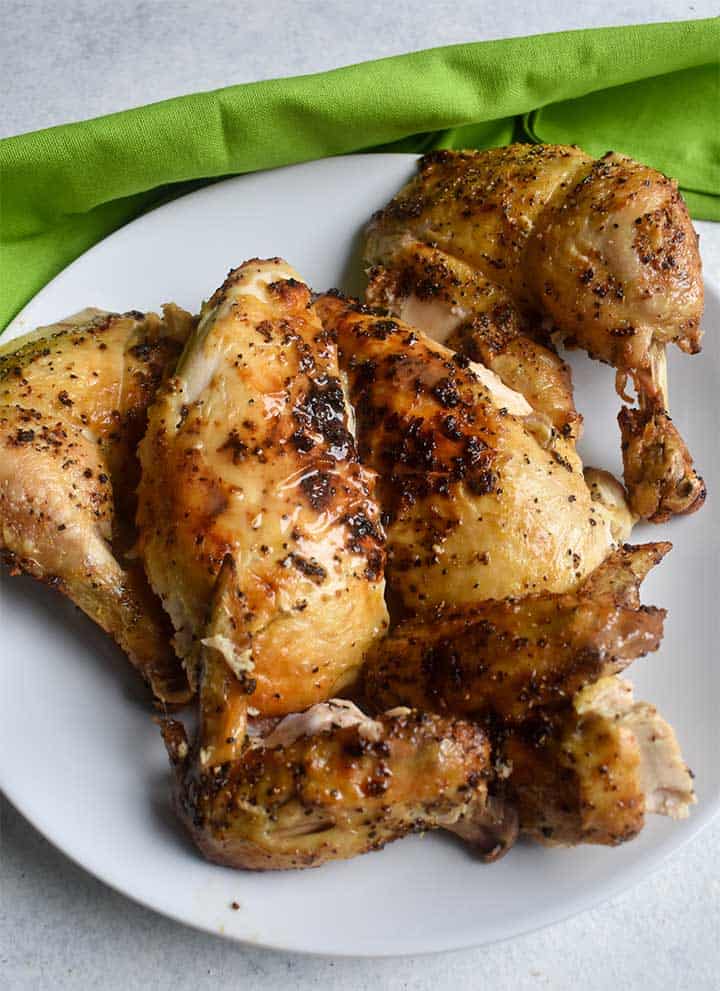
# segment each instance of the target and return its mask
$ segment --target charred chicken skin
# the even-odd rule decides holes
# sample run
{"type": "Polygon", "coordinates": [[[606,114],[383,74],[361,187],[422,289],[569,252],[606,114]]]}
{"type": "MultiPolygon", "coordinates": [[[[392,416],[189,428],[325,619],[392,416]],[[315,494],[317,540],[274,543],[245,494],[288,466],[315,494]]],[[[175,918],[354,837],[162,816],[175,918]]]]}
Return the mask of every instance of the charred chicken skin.
{"type": "Polygon", "coordinates": [[[654,170],[613,152],[596,161],[574,146],[516,145],[482,152],[434,152],[420,159],[418,174],[368,225],[365,256],[370,275],[367,300],[413,322],[417,327],[483,361],[550,418],[556,428],[570,432],[577,429],[563,365],[547,346],[541,327],[558,332],[568,344],[616,367],[619,393],[624,397],[625,380],[631,377],[638,396],[638,408],[623,407],[620,416],[626,483],[635,513],[656,523],[701,507],[706,493],[685,445],[669,417],[664,348],[672,342],[689,354],[699,351],[703,293],[697,237],[676,184],[654,170]]]}
{"type": "Polygon", "coordinates": [[[408,324],[366,310],[361,306],[330,295],[320,298],[314,306],[326,329],[337,338],[341,366],[348,379],[350,397],[356,411],[359,447],[363,461],[379,473],[378,496],[387,520],[389,590],[406,612],[414,612],[447,603],[463,608],[488,600],[570,590],[599,565],[614,546],[613,517],[601,500],[593,500],[572,440],[545,432],[524,397],[505,386],[492,372],[434,342],[408,324]]]}
{"type": "Polygon", "coordinates": [[[147,433],[140,447],[142,467],[138,515],[141,550],[150,581],[173,620],[176,646],[195,684],[201,640],[223,653],[233,673],[252,687],[252,706],[265,716],[291,713],[342,692],[356,680],[364,652],[387,627],[383,574],[384,550],[377,506],[373,496],[375,476],[358,461],[347,400],[339,376],[336,347],[310,308],[310,290],[281,259],[248,262],[233,272],[204,307],[174,375],[165,383],[149,413],[147,433]],[[234,584],[226,633],[206,634],[216,619],[208,613],[220,569],[230,557],[234,584]]]}
{"type": "Polygon", "coordinates": [[[518,813],[519,831],[543,843],[567,845],[586,843],[614,845],[634,837],[643,827],[647,812],[683,818],[695,800],[691,780],[672,729],[648,703],[634,703],[630,684],[612,676],[640,656],[659,647],[664,611],[639,605],[639,586],[646,574],[668,552],[668,543],[623,547],[602,564],[574,593],[540,595],[517,601],[489,602],[470,610],[438,612],[401,623],[370,655],[366,671],[366,694],[373,706],[411,704],[484,722],[493,744],[495,778],[490,783],[491,794],[518,813]]]}
{"type": "Polygon", "coordinates": [[[180,702],[189,697],[187,680],[170,644],[171,628],[157,598],[152,594],[140,563],[131,555],[135,541],[135,489],[140,474],[135,450],[145,428],[147,409],[168,367],[173,365],[193,324],[189,313],[167,306],[164,317],[142,313],[113,314],[91,309],[13,342],[0,352],[0,549],[14,572],[24,572],[60,590],[115,639],[163,702],[180,702]]]}
{"type": "Polygon", "coordinates": [[[482,730],[470,723],[407,710],[370,720],[351,704],[333,700],[315,705],[302,714],[307,729],[301,732],[297,722],[286,731],[283,724],[299,717],[288,716],[268,738],[249,737],[236,760],[219,765],[203,764],[198,749],[189,749],[181,723],[171,720],[164,725],[164,737],[176,771],[175,806],[197,845],[208,859],[236,868],[275,869],[316,866],[329,860],[348,858],[375,849],[406,834],[443,827],[477,839],[481,854],[494,849],[475,817],[484,821],[490,748],[482,730]]]}
{"type": "Polygon", "coordinates": [[[669,543],[625,547],[613,554],[575,591],[488,602],[462,610],[451,606],[402,622],[370,652],[365,670],[365,691],[379,708],[408,705],[512,725],[525,722],[538,710],[560,709],[587,684],[622,670],[633,660],[657,649],[662,637],[665,610],[640,606],[637,590],[646,573],[670,548],[669,543]]]}

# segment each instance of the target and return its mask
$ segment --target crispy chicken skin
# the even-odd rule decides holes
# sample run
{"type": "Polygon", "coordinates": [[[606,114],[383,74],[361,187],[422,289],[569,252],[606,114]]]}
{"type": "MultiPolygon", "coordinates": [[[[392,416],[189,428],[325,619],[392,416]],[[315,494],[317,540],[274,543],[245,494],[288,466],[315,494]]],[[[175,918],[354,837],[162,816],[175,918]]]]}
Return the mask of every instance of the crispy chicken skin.
{"type": "Polygon", "coordinates": [[[251,261],[234,270],[202,310],[200,321],[176,369],[150,411],[148,430],[140,448],[142,465],[138,518],[141,550],[150,581],[173,620],[176,646],[195,682],[200,642],[205,633],[210,603],[223,562],[230,557],[235,577],[225,634],[212,633],[212,646],[221,651],[235,674],[253,688],[252,705],[265,716],[294,712],[341,692],[355,680],[365,651],[386,628],[383,537],[373,496],[374,475],[359,464],[351,428],[351,415],[338,372],[337,349],[311,309],[309,289],[281,259],[251,261]]]}
{"type": "MultiPolygon", "coordinates": [[[[523,387],[513,366],[512,349],[521,350],[530,373],[539,363],[545,382],[554,382],[545,411],[562,429],[562,368],[523,342],[536,336],[541,320],[562,335],[567,345],[581,347],[617,369],[620,395],[629,375],[638,393],[639,409],[621,417],[627,483],[634,511],[655,522],[698,509],[706,492],[683,441],[670,423],[663,367],[665,346],[671,342],[690,354],[699,351],[703,292],[697,238],[676,183],[652,169],[612,152],[596,161],[574,146],[514,145],[482,152],[437,151],[421,158],[417,176],[369,223],[365,256],[370,273],[369,302],[387,307],[434,335],[430,325],[440,326],[443,338],[453,335],[452,345],[478,355],[541,410],[534,384],[523,387]],[[629,442],[641,432],[635,420],[640,416],[653,438],[640,447],[629,442]]],[[[565,402],[566,430],[574,430],[570,405],[565,402]]]]}
{"type": "Polygon", "coordinates": [[[664,610],[640,606],[638,588],[646,573],[671,549],[668,543],[627,546],[611,555],[576,591],[560,594],[546,593],[521,599],[487,602],[464,610],[450,607],[404,621],[370,652],[365,670],[365,693],[379,710],[402,704],[484,720],[489,716],[493,724],[518,724],[532,718],[535,711],[562,708],[584,685],[620,671],[637,658],[657,649],[662,638],[664,610]]]}
{"type": "Polygon", "coordinates": [[[633,701],[632,685],[616,677],[606,677],[580,691],[565,711],[548,720],[531,721],[508,733],[500,747],[507,780],[507,795],[518,809],[521,832],[546,845],[572,845],[580,843],[615,845],[633,838],[642,830],[647,813],[665,814],[677,819],[687,817],[689,806],[695,803],[691,774],[683,761],[674,731],[651,704],[633,701]]]}
{"type": "MultiPolygon", "coordinates": [[[[214,766],[201,764],[198,752],[189,749],[181,723],[173,721],[164,724],[164,739],[176,768],[175,808],[206,858],[235,868],[280,869],[316,866],[329,860],[348,858],[375,849],[406,834],[442,827],[475,833],[472,817],[484,810],[489,766],[489,746],[483,732],[471,723],[408,711],[384,715],[375,720],[336,720],[345,709],[338,700],[317,704],[307,712],[309,734],[281,736],[282,722],[275,732],[277,742],[251,736],[237,760],[214,766]]],[[[488,851],[483,836],[480,853],[488,851]]]]}
{"type": "Polygon", "coordinates": [[[348,700],[331,699],[280,719],[248,720],[253,699],[246,680],[236,677],[216,640],[232,631],[228,621],[235,596],[234,564],[228,555],[218,578],[211,619],[199,656],[199,730],[191,747],[181,722],[165,721],[162,732],[176,773],[175,806],[197,845],[208,859],[238,868],[273,869],[314,866],[329,860],[347,858],[378,847],[409,832],[456,825],[483,855],[494,852],[500,839],[511,841],[518,817],[500,817],[495,808],[486,822],[484,818],[489,767],[489,744],[481,729],[467,722],[401,709],[372,720],[348,700]]]}
{"type": "Polygon", "coordinates": [[[407,241],[395,246],[386,266],[379,263],[370,269],[366,298],[370,305],[390,311],[439,342],[490,368],[512,389],[522,394],[537,412],[546,416],[549,423],[566,437],[579,435],[582,420],[575,408],[569,367],[556,353],[548,338],[522,316],[507,292],[471,265],[438,248],[414,241],[407,241]]]}
{"type": "Polygon", "coordinates": [[[147,409],[167,368],[174,364],[193,323],[190,315],[170,305],[163,316],[133,312],[121,315],[89,310],[12,342],[0,351],[0,548],[15,573],[23,571],[59,589],[117,641],[163,702],[181,702],[189,696],[187,681],[170,645],[171,632],[167,619],[149,587],[140,563],[130,557],[134,541],[135,490],[140,472],[135,450],[145,427],[147,409]]]}
{"type": "Polygon", "coordinates": [[[350,398],[355,407],[361,456],[379,474],[378,497],[388,520],[388,584],[391,592],[410,613],[447,602],[460,608],[492,599],[569,590],[601,563],[613,546],[610,516],[602,503],[591,499],[573,443],[560,436],[539,435],[531,407],[523,397],[504,386],[493,373],[448,350],[399,320],[392,320],[328,294],[314,304],[327,330],[337,338],[341,365],[348,378],[350,398]]]}

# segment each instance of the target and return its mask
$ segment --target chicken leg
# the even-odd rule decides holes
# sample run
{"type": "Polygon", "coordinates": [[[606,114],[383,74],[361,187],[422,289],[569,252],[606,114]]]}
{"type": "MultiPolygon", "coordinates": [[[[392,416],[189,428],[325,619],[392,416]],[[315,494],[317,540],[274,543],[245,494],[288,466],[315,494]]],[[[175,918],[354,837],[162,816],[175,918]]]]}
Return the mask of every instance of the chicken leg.
{"type": "Polygon", "coordinates": [[[703,504],[705,489],[685,445],[669,417],[663,369],[665,345],[673,343],[689,354],[699,351],[703,294],[697,238],[676,184],[659,173],[613,152],[596,161],[575,147],[514,145],[483,152],[434,152],[420,159],[418,174],[368,226],[365,256],[370,273],[369,302],[387,307],[435,336],[453,336],[453,344],[481,357],[506,381],[540,407],[535,379],[552,383],[544,408],[556,425],[573,430],[570,407],[556,401],[563,396],[563,368],[529,344],[541,326],[616,368],[619,393],[625,398],[625,380],[631,377],[638,395],[639,408],[624,408],[620,416],[626,483],[634,512],[657,523],[674,514],[692,512],[703,504]],[[531,377],[523,387],[520,365],[530,369],[531,377]],[[422,279],[423,265],[429,266],[429,278],[422,279]]]}

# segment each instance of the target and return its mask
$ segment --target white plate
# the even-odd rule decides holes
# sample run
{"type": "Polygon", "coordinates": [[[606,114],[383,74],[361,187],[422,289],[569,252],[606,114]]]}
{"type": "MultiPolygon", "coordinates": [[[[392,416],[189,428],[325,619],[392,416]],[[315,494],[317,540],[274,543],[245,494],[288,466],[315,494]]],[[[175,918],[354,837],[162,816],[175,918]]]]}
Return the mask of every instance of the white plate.
{"type": "MultiPolygon", "coordinates": [[[[635,664],[631,673],[641,696],[656,702],[675,727],[697,781],[699,804],[683,824],[655,818],[637,840],[618,849],[584,848],[551,851],[521,844],[495,866],[479,864],[449,836],[412,837],[367,856],[305,872],[257,874],[237,872],[203,862],[176,823],[168,805],[169,774],[164,750],[134,675],[118,650],[65,600],[25,578],[4,579],[2,623],[3,666],[0,705],[2,786],[13,803],[49,840],[93,874],[137,901],[180,921],[250,943],[296,951],[353,955],[412,954],[476,945],[509,937],[567,917],[639,880],[708,821],[720,803],[718,622],[717,565],[719,539],[712,498],[720,489],[716,451],[718,356],[717,341],[708,333],[703,358],[671,355],[670,380],[677,422],[708,479],[711,501],[698,515],[638,534],[638,539],[671,538],[677,545],[667,561],[646,581],[645,601],[670,608],[662,651],[635,664]]],[[[359,291],[358,233],[368,216],[395,192],[413,169],[413,156],[383,155],[340,158],[225,181],[175,201],[126,226],[85,254],[38,294],[14,322],[4,339],[92,304],[106,309],[151,309],[170,299],[195,310],[223,279],[229,268],[252,256],[284,255],[316,289],[338,286],[359,291]]],[[[619,469],[619,447],[611,370],[575,357],[577,401],[586,418],[585,461],[619,469]]],[[[708,287],[706,327],[720,324],[718,288],[708,287]]]]}

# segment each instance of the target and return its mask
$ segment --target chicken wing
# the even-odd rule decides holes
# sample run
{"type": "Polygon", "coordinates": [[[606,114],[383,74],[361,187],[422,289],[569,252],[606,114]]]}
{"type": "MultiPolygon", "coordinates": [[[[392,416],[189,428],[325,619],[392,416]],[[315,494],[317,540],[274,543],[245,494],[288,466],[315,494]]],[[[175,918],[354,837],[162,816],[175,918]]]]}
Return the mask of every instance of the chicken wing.
{"type": "Polygon", "coordinates": [[[459,608],[492,599],[570,590],[599,565],[613,547],[611,515],[601,501],[593,501],[572,442],[563,437],[538,434],[532,409],[524,398],[504,385],[492,372],[434,342],[407,324],[384,317],[329,294],[314,304],[327,330],[337,337],[341,366],[348,376],[350,396],[356,411],[361,457],[379,473],[378,494],[388,522],[388,584],[391,592],[410,613],[447,602],[459,608]]]}
{"type": "Polygon", "coordinates": [[[658,648],[662,638],[665,610],[640,606],[638,588],[646,573],[671,549],[668,543],[626,546],[609,557],[576,591],[559,594],[546,593],[517,600],[490,601],[464,610],[451,607],[404,621],[370,652],[365,670],[365,695],[380,709],[403,705],[481,719],[489,717],[493,725],[524,723],[538,710],[561,709],[583,686],[624,669],[632,660],[658,648]]]}
{"type": "Polygon", "coordinates": [[[148,430],[140,448],[142,467],[138,516],[141,550],[150,581],[174,622],[176,647],[195,683],[201,638],[223,653],[234,674],[252,688],[252,706],[267,716],[297,711],[341,692],[355,680],[365,651],[386,628],[383,537],[373,496],[374,475],[359,464],[351,431],[351,416],[338,372],[336,347],[310,308],[310,291],[281,259],[250,261],[236,269],[208,302],[172,378],[164,386],[150,411],[148,430]],[[230,558],[235,592],[228,598],[226,632],[206,635],[210,603],[222,565],[230,558]]]}
{"type": "MultiPolygon", "coordinates": [[[[237,760],[219,765],[202,765],[197,752],[189,749],[182,724],[174,720],[164,723],[164,738],[176,770],[175,806],[198,847],[208,859],[236,868],[279,869],[316,866],[329,860],[348,858],[381,847],[405,834],[443,827],[474,838],[479,834],[473,818],[484,813],[490,750],[482,730],[470,723],[405,710],[369,720],[352,703],[334,700],[317,704],[300,716],[287,716],[267,739],[251,737],[237,760]]],[[[480,853],[489,853],[495,846],[480,831],[480,853]]]]}
{"type": "Polygon", "coordinates": [[[674,731],[651,704],[633,701],[632,685],[616,677],[606,677],[580,691],[565,712],[548,721],[530,722],[507,735],[500,747],[500,763],[507,778],[507,796],[518,808],[521,832],[548,846],[584,843],[616,845],[638,835],[649,813],[668,815],[676,819],[685,818],[695,799],[691,774],[683,761],[674,731]]]}
{"type": "MultiPolygon", "coordinates": [[[[370,222],[365,255],[371,276],[369,298],[427,329],[437,324],[462,347],[474,349],[502,376],[512,376],[512,354],[507,355],[508,340],[523,351],[522,335],[533,337],[541,321],[563,336],[567,346],[576,346],[617,368],[619,392],[625,398],[624,381],[630,375],[638,393],[639,409],[624,409],[621,416],[626,481],[634,511],[655,522],[698,509],[706,492],[684,443],[669,419],[664,367],[664,347],[671,342],[690,354],[699,351],[703,294],[697,238],[675,182],[625,156],[611,153],[596,161],[575,147],[515,145],[482,152],[434,152],[420,159],[418,175],[370,222]],[[420,277],[421,260],[431,248],[434,267],[425,281],[420,277]]],[[[562,398],[562,373],[556,365],[554,394],[562,398]]],[[[531,398],[517,376],[504,379],[531,398]]],[[[562,406],[548,409],[557,425],[562,406]]],[[[531,369],[538,361],[522,358],[531,369]]]]}
{"type": "Polygon", "coordinates": [[[140,471],[135,450],[145,427],[147,408],[167,368],[174,363],[194,322],[188,313],[168,306],[163,317],[133,312],[122,315],[89,310],[13,342],[0,351],[0,441],[4,451],[0,464],[0,548],[14,572],[24,571],[63,592],[119,643],[162,701],[181,702],[189,696],[187,681],[170,645],[171,630],[159,602],[153,596],[139,562],[132,555],[134,540],[135,489],[140,471]]]}

